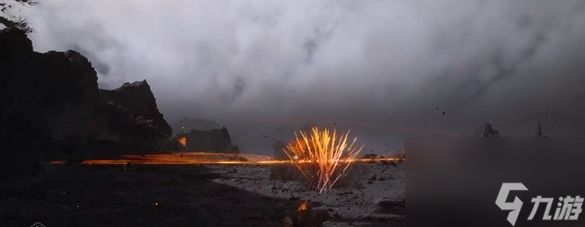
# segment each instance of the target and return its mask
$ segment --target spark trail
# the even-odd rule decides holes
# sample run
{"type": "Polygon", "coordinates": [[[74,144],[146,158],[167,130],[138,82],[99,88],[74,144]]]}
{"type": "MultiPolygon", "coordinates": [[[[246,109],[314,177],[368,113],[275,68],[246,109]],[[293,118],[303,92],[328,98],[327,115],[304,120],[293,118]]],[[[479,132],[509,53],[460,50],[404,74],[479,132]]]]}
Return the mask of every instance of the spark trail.
{"type": "Polygon", "coordinates": [[[283,150],[291,161],[308,181],[315,186],[316,190],[320,193],[329,191],[342,176],[346,175],[347,170],[351,164],[355,162],[358,155],[364,147],[356,145],[357,137],[348,142],[349,130],[346,133],[338,134],[337,130],[321,129],[314,127],[308,132],[303,132],[295,133],[295,137],[283,150]]]}

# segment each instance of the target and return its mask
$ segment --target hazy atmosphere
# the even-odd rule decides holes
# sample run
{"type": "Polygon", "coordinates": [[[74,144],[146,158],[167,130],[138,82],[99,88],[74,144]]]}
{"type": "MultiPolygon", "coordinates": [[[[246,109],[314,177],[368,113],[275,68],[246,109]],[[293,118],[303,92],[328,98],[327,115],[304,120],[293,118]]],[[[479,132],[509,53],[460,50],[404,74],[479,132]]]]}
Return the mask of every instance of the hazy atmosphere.
{"type": "Polygon", "coordinates": [[[98,73],[100,88],[116,88],[126,81],[147,80],[156,96],[158,106],[169,123],[185,117],[213,120],[227,127],[244,152],[268,153],[271,139],[292,135],[291,131],[312,123],[318,123],[352,129],[366,144],[368,150],[398,149],[409,133],[434,132],[469,136],[485,121],[492,123],[503,136],[533,136],[538,119],[542,122],[545,134],[552,136],[585,136],[585,88],[585,2],[581,0],[531,0],[509,1],[502,0],[440,1],[424,0],[402,1],[174,1],[120,1],[53,0],[22,10],[35,31],[29,35],[36,51],[75,49],[88,57],[98,73]]]}
{"type": "Polygon", "coordinates": [[[585,184],[574,179],[584,179],[585,139],[585,0],[245,0],[0,0],[0,180],[0,226],[281,226],[288,227],[325,226],[584,226],[582,207],[585,184]]]}

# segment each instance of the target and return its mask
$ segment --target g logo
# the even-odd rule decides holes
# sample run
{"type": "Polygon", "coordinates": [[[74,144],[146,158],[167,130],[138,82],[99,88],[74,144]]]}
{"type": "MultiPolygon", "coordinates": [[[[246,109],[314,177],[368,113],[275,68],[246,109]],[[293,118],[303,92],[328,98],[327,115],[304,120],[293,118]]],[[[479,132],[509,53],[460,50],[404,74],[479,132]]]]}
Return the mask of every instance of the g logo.
{"type": "Polygon", "coordinates": [[[512,226],[514,226],[520,212],[523,203],[518,197],[514,197],[513,202],[505,202],[511,190],[512,191],[524,191],[529,190],[521,183],[502,183],[502,184],[495,202],[498,207],[505,211],[511,210],[507,217],[508,222],[510,222],[512,226]]]}

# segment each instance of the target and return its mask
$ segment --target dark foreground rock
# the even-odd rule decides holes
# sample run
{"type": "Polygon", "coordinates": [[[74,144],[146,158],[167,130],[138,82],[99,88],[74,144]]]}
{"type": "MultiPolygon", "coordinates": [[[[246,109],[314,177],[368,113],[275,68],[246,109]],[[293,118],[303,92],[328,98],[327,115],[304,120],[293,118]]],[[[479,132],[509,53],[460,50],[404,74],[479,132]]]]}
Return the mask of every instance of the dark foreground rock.
{"type": "Polygon", "coordinates": [[[208,181],[216,176],[208,173],[204,167],[196,166],[133,166],[125,170],[120,166],[54,166],[41,177],[9,184],[0,181],[0,226],[29,226],[38,221],[48,226],[204,226],[282,226],[284,217],[289,213],[296,210],[297,201],[267,197],[208,181]]]}
{"type": "Polygon", "coordinates": [[[157,132],[160,132],[162,137],[170,137],[172,133],[172,129],[171,128],[157,108],[156,100],[146,80],[130,83],[126,83],[114,90],[99,90],[102,97],[106,102],[119,108],[122,108],[128,111],[137,122],[150,125],[149,127],[155,128],[157,132]]]}
{"type": "Polygon", "coordinates": [[[146,152],[159,151],[167,146],[172,131],[156,107],[156,102],[147,82],[140,82],[135,86],[125,85],[113,91],[100,91],[98,88],[96,71],[85,57],[75,51],[38,53],[33,51],[32,43],[21,30],[9,28],[0,31],[0,122],[2,126],[0,130],[1,153],[4,158],[0,162],[0,175],[19,175],[36,168],[32,163],[39,159],[76,159],[84,157],[116,154],[118,152],[146,152]]]}

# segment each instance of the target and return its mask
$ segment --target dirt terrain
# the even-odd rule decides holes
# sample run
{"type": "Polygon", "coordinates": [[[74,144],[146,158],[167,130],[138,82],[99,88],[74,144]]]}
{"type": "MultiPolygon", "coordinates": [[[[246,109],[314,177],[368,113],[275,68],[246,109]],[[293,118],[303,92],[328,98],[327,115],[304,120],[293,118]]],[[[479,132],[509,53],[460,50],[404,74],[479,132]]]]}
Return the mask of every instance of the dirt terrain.
{"type": "MultiPolygon", "coordinates": [[[[29,226],[37,221],[49,226],[283,226],[283,218],[294,216],[300,200],[310,200],[314,208],[327,210],[329,217],[324,226],[381,225],[400,225],[403,221],[404,204],[394,202],[403,198],[403,181],[401,167],[385,167],[393,180],[366,179],[363,188],[353,188],[335,189],[327,195],[317,195],[303,184],[295,181],[268,180],[270,168],[258,166],[225,166],[221,165],[209,166],[185,165],[134,165],[130,166],[116,165],[81,165],[77,166],[57,165],[46,165],[41,176],[18,181],[4,182],[0,183],[0,226],[29,226]]],[[[377,172],[382,166],[372,166],[377,172]]]]}
{"type": "Polygon", "coordinates": [[[353,224],[371,224],[375,222],[385,222],[390,223],[399,222],[405,218],[404,211],[405,170],[403,165],[385,165],[378,163],[359,163],[352,167],[352,171],[340,184],[327,193],[319,194],[303,181],[287,180],[270,180],[271,169],[264,166],[214,166],[210,167],[213,173],[217,173],[222,177],[211,180],[215,182],[273,198],[296,198],[310,201],[314,209],[320,209],[327,210],[334,218],[324,224],[337,226],[349,222],[353,224]]]}

